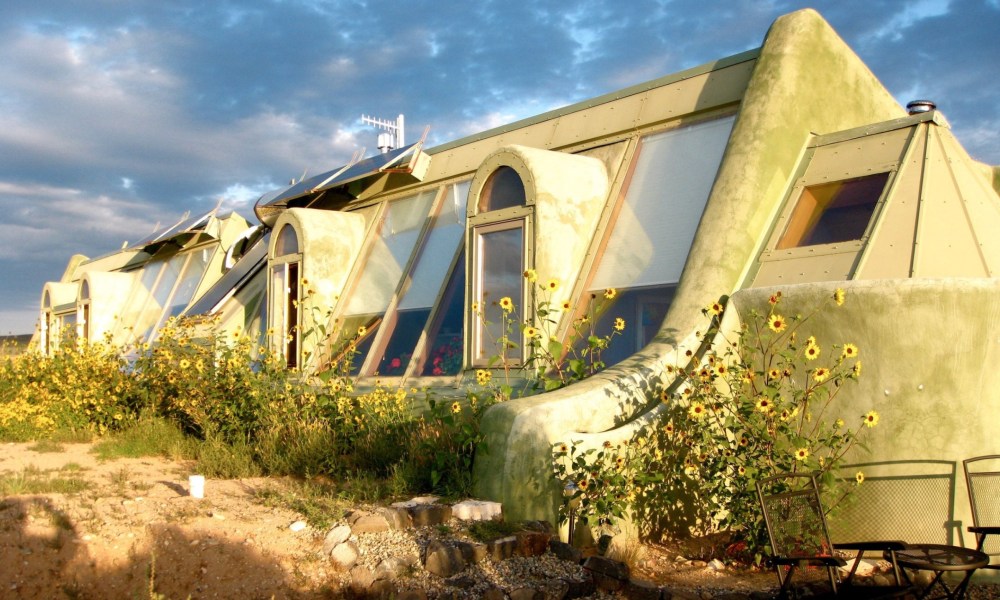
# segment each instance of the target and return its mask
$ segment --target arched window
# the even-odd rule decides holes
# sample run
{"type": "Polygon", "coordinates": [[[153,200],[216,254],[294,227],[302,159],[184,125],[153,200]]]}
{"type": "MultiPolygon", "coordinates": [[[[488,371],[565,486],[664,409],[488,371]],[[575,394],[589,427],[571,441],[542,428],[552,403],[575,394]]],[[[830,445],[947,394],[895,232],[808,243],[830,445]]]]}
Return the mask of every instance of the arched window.
{"type": "Polygon", "coordinates": [[[279,231],[274,244],[271,265],[271,315],[270,328],[273,332],[272,347],[282,349],[287,368],[296,368],[299,364],[299,325],[300,321],[298,308],[300,295],[300,271],[302,255],[300,251],[297,233],[291,224],[285,224],[279,231]]]}

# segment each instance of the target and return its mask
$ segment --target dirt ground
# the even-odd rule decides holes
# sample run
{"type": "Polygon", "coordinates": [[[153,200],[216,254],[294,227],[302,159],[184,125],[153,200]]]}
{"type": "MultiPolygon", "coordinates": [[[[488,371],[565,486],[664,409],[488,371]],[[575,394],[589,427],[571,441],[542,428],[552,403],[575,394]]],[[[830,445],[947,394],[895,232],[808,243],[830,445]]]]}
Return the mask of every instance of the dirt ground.
{"type": "MultiPolygon", "coordinates": [[[[265,505],[259,492],[290,484],[286,481],[270,479],[207,480],[204,499],[190,496],[188,480],[194,465],[156,458],[97,460],[89,444],[64,444],[59,451],[39,452],[30,444],[0,444],[0,473],[11,492],[0,499],[0,598],[170,598],[340,598],[342,576],[320,552],[326,530],[290,527],[304,518],[292,510],[265,505]],[[73,493],[19,494],[18,481],[27,478],[41,479],[72,478],[88,482],[90,487],[73,493]]],[[[709,597],[721,591],[747,592],[774,589],[773,573],[743,569],[731,564],[719,571],[697,559],[707,552],[689,544],[682,546],[650,546],[632,573],[640,579],[709,597]]]]}

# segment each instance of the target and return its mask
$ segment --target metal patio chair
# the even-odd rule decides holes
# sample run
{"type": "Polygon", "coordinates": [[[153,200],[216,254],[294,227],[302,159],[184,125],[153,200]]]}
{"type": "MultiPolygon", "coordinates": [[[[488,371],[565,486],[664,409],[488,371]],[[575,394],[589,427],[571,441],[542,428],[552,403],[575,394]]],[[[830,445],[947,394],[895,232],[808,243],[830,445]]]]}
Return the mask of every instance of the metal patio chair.
{"type": "Polygon", "coordinates": [[[977,544],[976,549],[989,555],[992,563],[983,568],[1000,570],[1000,562],[996,562],[992,559],[1000,554],[1000,455],[987,455],[964,460],[963,464],[971,508],[973,525],[968,527],[968,531],[976,534],[977,544]]]}
{"type": "Polygon", "coordinates": [[[900,541],[879,541],[831,544],[815,473],[787,473],[757,481],[756,486],[772,551],[767,560],[775,570],[780,586],[780,597],[797,597],[797,586],[793,585],[793,577],[798,569],[812,566],[826,569],[830,592],[833,596],[857,598],[894,598],[913,593],[912,586],[904,584],[894,554],[906,548],[906,544],[900,541]],[[878,552],[891,562],[896,586],[869,586],[851,585],[860,561],[867,551],[878,552]],[[840,554],[855,552],[849,572],[841,581],[839,570],[849,563],[840,554]]]}

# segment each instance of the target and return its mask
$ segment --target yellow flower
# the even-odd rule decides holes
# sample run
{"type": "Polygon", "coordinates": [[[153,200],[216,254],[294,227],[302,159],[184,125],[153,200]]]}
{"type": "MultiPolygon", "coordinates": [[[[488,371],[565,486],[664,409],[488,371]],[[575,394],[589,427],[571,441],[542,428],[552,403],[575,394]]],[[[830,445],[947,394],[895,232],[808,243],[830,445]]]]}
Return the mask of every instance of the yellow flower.
{"type": "Polygon", "coordinates": [[[772,380],[776,380],[780,378],[781,376],[781,372],[777,369],[770,369],[768,373],[769,378],[772,380]]]}
{"type": "Polygon", "coordinates": [[[473,313],[478,313],[479,311],[480,306],[478,302],[473,302],[471,306],[471,309],[473,313]]]}
{"type": "Polygon", "coordinates": [[[562,454],[564,454],[568,452],[568,446],[564,443],[560,443],[558,447],[558,452],[562,454]]]}
{"type": "Polygon", "coordinates": [[[809,454],[808,448],[805,447],[797,449],[795,455],[796,460],[800,461],[804,461],[808,458],[809,454]]]}
{"type": "Polygon", "coordinates": [[[626,324],[624,319],[620,317],[616,317],[613,326],[615,331],[619,331],[620,332],[624,330],[626,324]]]}
{"type": "Polygon", "coordinates": [[[861,361],[857,361],[854,365],[852,369],[852,376],[853,378],[857,378],[860,376],[862,367],[861,361]]]}
{"type": "Polygon", "coordinates": [[[864,474],[862,471],[858,471],[855,476],[856,481],[857,485],[861,485],[863,482],[865,478],[864,474]]]}
{"type": "Polygon", "coordinates": [[[485,386],[490,382],[492,378],[492,373],[489,371],[484,369],[480,369],[476,371],[476,377],[477,383],[481,386],[485,386]]]}
{"type": "Polygon", "coordinates": [[[366,335],[367,331],[367,327],[362,325],[358,327],[357,334],[360,337],[366,335]]]}
{"type": "Polygon", "coordinates": [[[669,435],[673,434],[674,430],[674,426],[672,422],[665,425],[662,428],[664,432],[665,433],[669,435]]]}
{"type": "Polygon", "coordinates": [[[617,296],[617,292],[616,288],[607,288],[604,292],[604,298],[609,300],[613,299],[617,296]]]}
{"type": "Polygon", "coordinates": [[[457,414],[461,412],[462,408],[461,404],[457,401],[456,401],[452,403],[451,407],[451,411],[453,414],[457,414]]]}
{"type": "Polygon", "coordinates": [[[527,338],[532,339],[539,337],[539,331],[535,327],[531,326],[525,326],[524,333],[527,338]]]}
{"type": "Polygon", "coordinates": [[[870,428],[877,426],[880,418],[878,414],[875,410],[872,410],[867,413],[863,417],[865,425],[870,428]]]}
{"type": "Polygon", "coordinates": [[[835,428],[840,429],[844,427],[845,423],[843,419],[838,418],[835,422],[835,428]]]}
{"type": "Polygon", "coordinates": [[[768,300],[770,305],[773,306],[777,304],[780,300],[782,293],[779,291],[771,295],[768,300]]]}
{"type": "Polygon", "coordinates": [[[556,291],[560,287],[560,283],[558,279],[553,278],[548,280],[546,284],[546,288],[550,291],[556,291]]]}
{"type": "Polygon", "coordinates": [[[696,402],[691,404],[688,411],[689,417],[695,419],[700,419],[704,416],[706,412],[705,407],[700,403],[696,402]]]}
{"type": "Polygon", "coordinates": [[[767,414],[771,412],[771,401],[766,395],[762,395],[757,398],[756,404],[756,410],[762,413],[767,414]]]}
{"type": "Polygon", "coordinates": [[[786,320],[781,315],[773,314],[768,317],[768,326],[773,332],[779,333],[785,330],[787,326],[786,320]]]}
{"type": "Polygon", "coordinates": [[[179,367],[183,370],[187,369],[190,365],[190,362],[186,359],[181,359],[179,363],[179,367]]]}
{"type": "Polygon", "coordinates": [[[845,299],[845,291],[841,288],[837,288],[833,294],[833,298],[837,306],[843,306],[845,299]]]}
{"type": "Polygon", "coordinates": [[[808,338],[812,341],[807,344],[804,353],[807,360],[815,360],[819,355],[821,351],[819,346],[815,342],[814,338],[808,338]]]}
{"type": "Polygon", "coordinates": [[[853,344],[848,343],[843,345],[842,356],[844,358],[853,358],[858,356],[858,348],[853,344]]]}
{"type": "Polygon", "coordinates": [[[561,307],[563,311],[567,311],[571,309],[571,303],[568,301],[564,301],[561,305],[561,307]]]}
{"type": "Polygon", "coordinates": [[[510,297],[505,296],[500,299],[499,304],[500,308],[505,312],[509,313],[513,310],[514,306],[512,301],[510,297]]]}
{"type": "Polygon", "coordinates": [[[589,481],[586,479],[581,479],[581,480],[577,482],[577,486],[580,490],[585,491],[589,485],[589,481]]]}
{"type": "Polygon", "coordinates": [[[537,272],[533,269],[528,269],[524,271],[523,275],[526,280],[530,282],[534,282],[537,281],[537,272]]]}
{"type": "Polygon", "coordinates": [[[723,307],[721,303],[716,301],[707,306],[705,310],[709,313],[716,316],[721,314],[723,307]]]}
{"type": "Polygon", "coordinates": [[[830,370],[824,367],[819,367],[813,371],[813,378],[816,382],[820,383],[828,379],[830,375],[830,370]]]}

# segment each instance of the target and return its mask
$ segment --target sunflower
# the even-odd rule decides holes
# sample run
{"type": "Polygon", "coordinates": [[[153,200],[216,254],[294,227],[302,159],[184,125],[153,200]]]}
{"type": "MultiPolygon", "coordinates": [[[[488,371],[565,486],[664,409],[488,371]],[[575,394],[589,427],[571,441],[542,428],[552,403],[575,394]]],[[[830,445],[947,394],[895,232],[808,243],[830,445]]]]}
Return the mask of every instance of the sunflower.
{"type": "Polygon", "coordinates": [[[778,380],[781,376],[781,371],[772,368],[768,371],[768,375],[769,379],[774,380],[778,380]]]}
{"type": "Polygon", "coordinates": [[[613,326],[614,330],[620,332],[624,330],[626,324],[624,319],[620,317],[616,317],[613,326]]]}
{"type": "Polygon", "coordinates": [[[763,395],[759,396],[755,404],[757,411],[766,414],[770,413],[772,409],[770,400],[767,396],[763,395]]]}
{"type": "Polygon", "coordinates": [[[861,373],[862,365],[860,360],[853,365],[851,376],[854,378],[858,378],[861,373]]]}
{"type": "Polygon", "coordinates": [[[780,315],[775,314],[771,314],[768,319],[768,327],[774,332],[779,333],[785,330],[787,326],[787,321],[780,315]]]}
{"type": "Polygon", "coordinates": [[[491,380],[493,374],[489,371],[484,369],[480,369],[476,371],[476,379],[477,383],[481,386],[486,386],[491,380]]]}
{"type": "Polygon", "coordinates": [[[456,401],[452,403],[451,407],[451,411],[454,415],[455,414],[461,413],[462,409],[462,408],[461,404],[457,401],[456,401]]]}
{"type": "Polygon", "coordinates": [[[604,298],[608,300],[612,300],[617,296],[617,292],[616,288],[607,288],[604,292],[604,298]]]}
{"type": "Polygon", "coordinates": [[[553,278],[548,280],[546,284],[546,288],[550,291],[556,291],[560,287],[560,283],[558,279],[553,278]]]}
{"type": "Polygon", "coordinates": [[[879,414],[874,410],[872,410],[867,413],[863,417],[865,425],[870,428],[873,428],[878,425],[880,419],[879,414]]]}
{"type": "Polygon", "coordinates": [[[706,312],[716,316],[721,314],[723,310],[723,307],[721,303],[716,301],[706,306],[706,312]]]}
{"type": "Polygon", "coordinates": [[[700,403],[696,402],[691,404],[688,411],[689,417],[697,420],[702,418],[706,412],[704,405],[700,403]]]}
{"type": "Polygon", "coordinates": [[[807,360],[815,360],[820,354],[821,350],[819,346],[815,342],[813,338],[809,339],[814,341],[808,343],[804,351],[804,354],[807,360]]]}
{"type": "Polygon", "coordinates": [[[358,337],[363,337],[367,332],[367,327],[362,325],[362,326],[358,327],[357,333],[358,337]]]}
{"type": "Polygon", "coordinates": [[[799,461],[805,461],[809,455],[809,451],[807,447],[803,447],[796,450],[795,455],[795,459],[799,461]]]}
{"type": "Polygon", "coordinates": [[[527,338],[532,339],[536,338],[540,335],[538,329],[532,326],[525,326],[524,333],[527,338]]]}
{"type": "Polygon", "coordinates": [[[844,345],[842,351],[842,358],[854,358],[858,356],[858,348],[854,344],[848,343],[844,345]]]}
{"type": "Polygon", "coordinates": [[[813,371],[813,378],[817,383],[821,383],[829,378],[830,374],[830,370],[824,367],[819,367],[813,371]]]}
{"type": "Polygon", "coordinates": [[[499,304],[500,307],[504,312],[509,313],[513,310],[514,306],[512,301],[510,297],[506,296],[500,299],[499,304]]]}
{"type": "Polygon", "coordinates": [[[528,269],[524,271],[523,275],[526,280],[530,282],[534,282],[537,281],[537,272],[533,269],[528,269]]]}
{"type": "Polygon", "coordinates": [[[561,307],[563,311],[569,311],[572,307],[570,302],[569,301],[566,301],[562,302],[561,307]]]}
{"type": "Polygon", "coordinates": [[[772,306],[776,305],[780,300],[782,295],[783,294],[779,291],[770,296],[768,301],[771,306],[772,306]]]}
{"type": "Polygon", "coordinates": [[[861,485],[863,482],[865,478],[864,474],[862,471],[858,471],[855,476],[855,478],[857,485],[861,485]]]}
{"type": "Polygon", "coordinates": [[[837,288],[833,294],[833,298],[837,306],[842,306],[844,303],[846,295],[845,292],[842,288],[837,288]]]}

